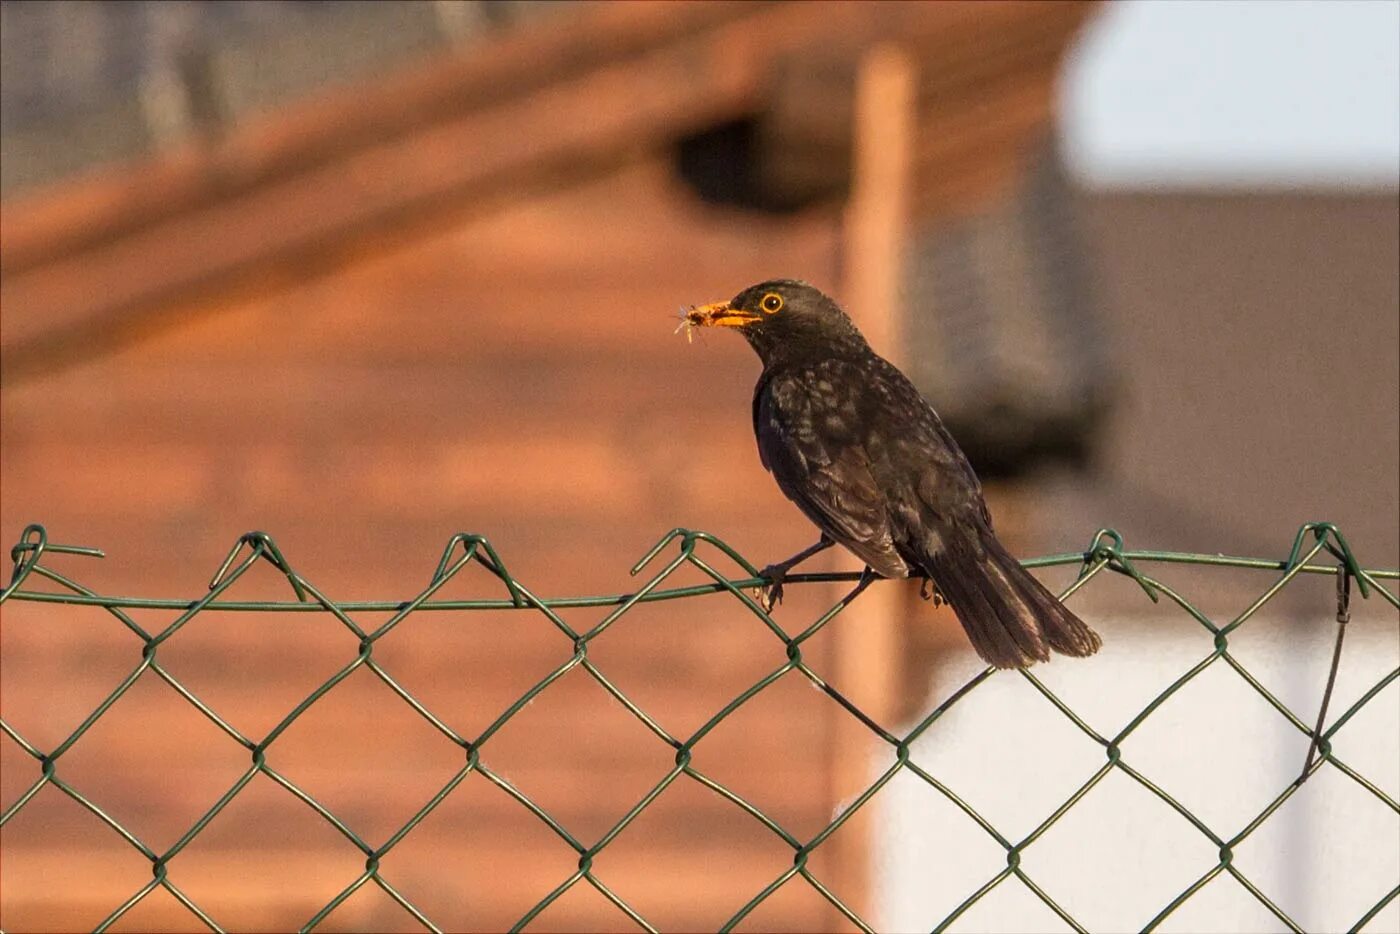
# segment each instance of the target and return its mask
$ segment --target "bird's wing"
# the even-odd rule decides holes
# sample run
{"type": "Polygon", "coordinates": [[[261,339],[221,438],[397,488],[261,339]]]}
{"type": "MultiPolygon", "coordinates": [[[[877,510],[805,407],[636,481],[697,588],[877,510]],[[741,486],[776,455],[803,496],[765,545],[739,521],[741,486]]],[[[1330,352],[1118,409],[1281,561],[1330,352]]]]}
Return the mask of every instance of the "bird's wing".
{"type": "Polygon", "coordinates": [[[848,548],[883,577],[905,577],[909,570],[893,544],[886,501],[871,469],[868,455],[860,442],[853,409],[843,403],[827,382],[825,391],[810,374],[766,379],[760,383],[754,398],[754,425],[762,464],[773,474],[781,490],[829,537],[848,548]]]}
{"type": "Polygon", "coordinates": [[[906,564],[928,570],[933,557],[954,544],[968,544],[980,558],[981,530],[991,528],[979,481],[935,412],[911,382],[887,361],[873,356],[842,382],[857,382],[862,387],[858,396],[861,442],[875,485],[882,492],[893,547],[906,564]]]}
{"type": "Polygon", "coordinates": [[[871,427],[867,443],[876,477],[890,498],[892,507],[915,508],[926,516],[943,522],[962,524],[968,523],[992,525],[979,481],[967,459],[935,411],[914,385],[893,366],[881,359],[872,366],[862,421],[871,427]]]}

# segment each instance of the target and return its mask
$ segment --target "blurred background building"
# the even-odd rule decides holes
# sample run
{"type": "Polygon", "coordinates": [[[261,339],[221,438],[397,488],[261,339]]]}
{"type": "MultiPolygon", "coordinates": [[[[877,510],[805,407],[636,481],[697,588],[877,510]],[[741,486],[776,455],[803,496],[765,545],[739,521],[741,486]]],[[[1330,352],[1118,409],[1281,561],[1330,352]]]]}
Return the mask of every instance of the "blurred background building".
{"type": "MultiPolygon", "coordinates": [[[[758,466],[747,415],[757,362],[733,335],[673,336],[676,306],[727,297],[764,277],[799,276],[843,298],[930,395],[986,477],[999,526],[1021,554],[1078,551],[1106,524],[1140,547],[1283,557],[1300,522],[1334,520],[1368,566],[1400,565],[1400,286],[1395,155],[1395,5],[1334,6],[1332,32],[1285,5],[949,3],[35,2],[1,2],[0,19],[0,539],[42,521],[55,541],[104,547],[108,558],[64,563],[95,591],[195,598],[239,532],[267,529],[298,570],[334,599],[403,598],[420,589],[453,531],[487,533],[516,575],[544,596],[628,591],[627,567],[670,527],[712,530],[761,565],[810,544],[811,530],[758,466]],[[896,259],[862,250],[851,212],[860,195],[861,72],[879,47],[901,49],[915,80],[896,259]],[[900,289],[882,318],[852,293],[866,263],[898,269],[900,289]],[[1347,131],[1360,125],[1383,145],[1368,163],[1347,162],[1347,131]],[[1229,89],[1259,73],[1287,75],[1244,99],[1229,89]],[[1234,130],[1235,161],[1200,156],[1234,130]]],[[[298,927],[363,869],[363,858],[301,802],[260,778],[171,865],[172,878],[229,929],[298,927]]],[[[519,804],[473,776],[392,853],[394,882],[446,929],[504,929],[573,871],[577,857],[519,804]]],[[[370,676],[340,685],[269,751],[270,760],[372,841],[400,825],[459,768],[458,755],[370,676]]],[[[62,775],[158,848],[171,844],[246,768],[246,754],[149,676],[62,759],[62,775]]],[[[719,796],[677,785],[607,850],[600,876],[662,929],[715,929],[791,861],[791,851],[719,796]]],[[[599,836],[670,768],[672,753],[586,678],[569,675],[492,740],[483,756],[584,840],[599,836]]],[[[927,929],[998,868],[976,826],[898,783],[813,857],[817,874],[892,930],[927,929]]],[[[670,730],[689,732],[778,661],[777,643],[740,609],[718,599],[649,606],[630,614],[594,646],[592,660],[670,730]]],[[[1077,830],[1037,843],[1038,877],[1072,913],[1106,929],[1139,927],[1211,860],[1166,807],[1105,790],[1077,830]]],[[[125,841],[48,788],[0,831],[0,925],[9,930],[91,928],[150,876],[125,841]]],[[[262,734],[357,649],[331,622],[291,614],[198,619],[159,652],[167,667],[240,729],[262,734]]],[[[505,613],[412,617],[374,656],[462,734],[471,736],[573,649],[540,619],[505,613]]],[[[800,835],[817,832],[843,796],[841,712],[800,682],[779,682],[703,742],[698,761],[800,835]]],[[[139,659],[139,643],[100,611],[7,602],[0,627],[0,701],[6,720],[42,749],[58,744],[139,659]]],[[[1253,864],[1272,898],[1319,930],[1347,924],[1400,876],[1397,817],[1325,789],[1291,810],[1253,864]]],[[[1192,691],[1137,752],[1165,785],[1193,787],[1225,826],[1298,768],[1306,746],[1223,679],[1192,691]],[[1223,709],[1232,726],[1201,742],[1200,721],[1223,709]]],[[[969,714],[928,735],[921,752],[1003,820],[1033,826],[1089,773],[1009,676],[969,714]]],[[[1107,647],[1097,662],[1048,665],[1046,679],[1112,725],[1147,686],[1156,693],[1209,648],[1126,584],[1084,595],[1107,647]]],[[[1250,623],[1242,648],[1297,710],[1314,710],[1325,674],[1332,584],[1320,580],[1250,623]]],[[[920,715],[976,668],[952,615],[896,602],[897,642],[882,664],[891,722],[920,715]]],[[[1337,704],[1347,704],[1396,664],[1395,616],[1359,604],[1337,704]]],[[[809,888],[787,885],[748,922],[757,930],[835,929],[846,923],[809,888]]],[[[1180,929],[1258,930],[1260,905],[1220,883],[1202,890],[1180,929]]],[[[964,919],[970,929],[1046,929],[1060,921],[1009,885],[964,919]]],[[[581,887],[539,916],[538,929],[610,929],[623,919],[581,887]]],[[[337,929],[413,927],[400,907],[367,886],[329,919],[337,929]]],[[[1400,786],[1393,718],[1348,733],[1392,797],[1400,786]]],[[[1194,580],[1193,596],[1228,619],[1267,585],[1258,574],[1194,580]]],[[[123,922],[132,929],[188,928],[192,916],[160,891],[123,922]]],[[[0,809],[35,780],[33,761],[0,737],[0,809]]],[[[811,646],[813,667],[835,670],[861,634],[835,625],[811,646]]],[[[789,594],[783,624],[808,622],[835,593],[815,586],[789,594]]],[[[272,573],[238,583],[240,596],[282,596],[286,583],[272,573]]],[[[453,583],[455,595],[497,593],[486,575],[453,583]]],[[[1395,901],[1373,929],[1400,928],[1395,901]]]]}

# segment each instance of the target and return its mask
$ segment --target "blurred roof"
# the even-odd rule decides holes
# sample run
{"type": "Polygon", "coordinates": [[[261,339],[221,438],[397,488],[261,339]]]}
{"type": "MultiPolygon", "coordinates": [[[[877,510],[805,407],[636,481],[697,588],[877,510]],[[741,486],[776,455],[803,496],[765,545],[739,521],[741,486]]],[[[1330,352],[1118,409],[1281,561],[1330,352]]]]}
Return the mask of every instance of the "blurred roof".
{"type": "MultiPolygon", "coordinates": [[[[416,55],[448,33],[438,3],[348,4],[338,28],[233,32],[213,45],[189,41],[183,65],[131,79],[103,117],[58,113],[28,131],[5,133],[7,170],[22,178],[25,146],[37,166],[0,219],[4,299],[10,308],[3,347],[7,382],[58,347],[66,353],[87,345],[94,331],[183,302],[274,266],[303,276],[308,263],[382,247],[404,228],[456,211],[480,210],[554,188],[745,119],[756,121],[756,148],[727,157],[752,160],[748,169],[789,202],[837,204],[848,179],[854,68],[864,50],[881,41],[899,41],[920,60],[915,210],[920,216],[954,213],[1013,185],[1026,144],[1047,132],[1059,57],[1091,6],[1077,3],[789,4],[719,3],[562,4],[551,14],[482,28],[483,41],[416,55]],[[38,185],[39,173],[76,172],[83,141],[119,148],[107,119],[148,138],[143,158],[64,177],[63,184],[38,185]],[[151,97],[140,88],[158,72],[176,80],[185,119],[149,122],[151,97]],[[336,75],[343,87],[305,93],[336,75]],[[391,16],[404,20],[392,27],[359,17],[391,16]],[[141,128],[175,128],[161,140],[141,128]],[[384,65],[395,55],[413,59],[395,68],[384,65]],[[392,50],[375,35],[394,32],[392,50]],[[375,75],[344,85],[348,75],[375,75]],[[52,135],[76,131],[69,143],[52,135]]],[[[69,6],[42,7],[53,18],[69,6]]]]}
{"type": "Polygon", "coordinates": [[[14,2],[0,2],[1,133],[0,196],[47,183],[86,169],[149,154],[195,132],[225,132],[243,119],[329,86],[349,83],[438,51],[484,43],[513,31],[524,21],[563,10],[566,4],[487,0],[477,3],[408,1],[370,4],[353,0],[216,0],[209,2],[142,0],[120,3],[14,2]]]}
{"type": "Polygon", "coordinates": [[[856,69],[873,45],[897,42],[917,64],[910,211],[920,225],[908,305],[921,366],[918,378],[985,471],[1017,473],[1040,458],[1082,454],[1107,374],[1089,339],[1096,329],[1055,171],[1026,179],[1029,168],[1059,164],[1043,155],[1061,59],[1091,3],[576,3],[524,9],[506,4],[273,4],[247,12],[222,6],[138,5],[114,11],[47,5],[7,14],[19,25],[7,41],[42,49],[13,90],[18,130],[5,134],[11,195],[3,220],[3,298],[12,310],[0,348],[7,385],[40,367],[80,356],[189,301],[278,269],[294,278],[332,257],[369,252],[452,206],[478,211],[616,168],[639,153],[675,153],[678,174],[708,201],[769,213],[839,208],[850,188],[856,69]],[[82,36],[82,67],[70,75],[52,67],[61,28],[82,36]],[[971,339],[987,353],[942,353],[971,339]],[[1026,333],[1064,335],[1061,341],[1026,342],[1026,333]]]}

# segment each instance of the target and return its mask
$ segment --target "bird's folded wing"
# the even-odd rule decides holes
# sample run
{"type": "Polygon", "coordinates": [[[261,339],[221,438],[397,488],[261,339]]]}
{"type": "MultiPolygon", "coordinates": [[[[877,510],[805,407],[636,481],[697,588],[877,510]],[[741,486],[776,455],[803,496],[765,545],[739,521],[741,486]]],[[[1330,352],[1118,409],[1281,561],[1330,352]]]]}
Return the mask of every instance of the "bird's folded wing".
{"type": "Polygon", "coordinates": [[[761,399],[755,407],[755,428],[763,466],[771,471],[783,492],[829,537],[849,549],[880,574],[887,577],[905,577],[909,570],[893,544],[886,499],[875,479],[866,451],[859,445],[818,437],[775,409],[770,399],[761,399]]]}

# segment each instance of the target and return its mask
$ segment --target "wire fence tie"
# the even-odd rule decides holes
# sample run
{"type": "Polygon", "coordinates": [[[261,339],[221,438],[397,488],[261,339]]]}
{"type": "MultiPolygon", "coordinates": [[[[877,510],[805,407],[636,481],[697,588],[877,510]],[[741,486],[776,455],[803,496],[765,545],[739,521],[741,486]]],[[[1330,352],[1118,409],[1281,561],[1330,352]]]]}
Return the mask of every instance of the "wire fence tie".
{"type": "Polygon", "coordinates": [[[718,537],[703,531],[692,531],[687,534],[687,539],[707,542],[721,551],[737,563],[752,578],[759,578],[762,574],[746,558],[718,537]]]}
{"type": "Polygon", "coordinates": [[[461,560],[463,564],[474,558],[505,585],[513,606],[518,609],[524,607],[526,602],[515,581],[486,536],[473,533],[458,532],[450,538],[430,582],[430,587],[438,583],[448,573],[450,560],[458,543],[463,546],[464,556],[461,560]]]}
{"type": "Polygon", "coordinates": [[[262,557],[279,570],[288,580],[299,602],[307,602],[307,595],[297,576],[285,559],[274,541],[267,533],[255,530],[244,534],[233,545],[222,563],[209,582],[208,589],[213,591],[220,584],[237,557],[245,547],[252,549],[255,555],[262,557]]]}
{"type": "Polygon", "coordinates": [[[694,544],[691,531],[685,528],[677,527],[662,536],[629,570],[629,576],[636,576],[644,570],[668,544],[678,538],[684,538],[683,550],[693,551],[694,544]]]}
{"type": "Polygon", "coordinates": [[[1348,573],[1357,580],[1357,584],[1363,598],[1369,598],[1370,594],[1369,584],[1346,539],[1333,522],[1309,522],[1300,527],[1297,533],[1284,571],[1292,570],[1299,562],[1305,537],[1310,532],[1345,568],[1348,573]]]}
{"type": "Polygon", "coordinates": [[[1350,621],[1350,586],[1352,578],[1352,569],[1343,563],[1337,570],[1337,608],[1336,613],[1337,631],[1330,668],[1317,719],[1302,772],[1297,781],[1299,785],[1309,777],[1313,762],[1322,741],[1325,718],[1336,681],[1347,623],[1350,621]]]}
{"type": "Polygon", "coordinates": [[[1123,536],[1112,528],[1102,528],[1097,531],[1083,555],[1083,561],[1078,578],[1083,578],[1089,571],[1092,564],[1096,561],[1104,561],[1114,568],[1131,577],[1143,590],[1152,602],[1159,603],[1159,596],[1154,586],[1139,572],[1134,564],[1125,556],[1123,536]],[[1111,539],[1108,543],[1103,542],[1105,538],[1111,539]]]}
{"type": "Polygon", "coordinates": [[[29,575],[38,564],[43,554],[49,552],[80,555],[90,557],[105,558],[105,553],[100,549],[83,546],[66,545],[49,543],[45,527],[33,522],[23,530],[19,540],[12,548],[10,553],[13,564],[10,583],[0,592],[0,601],[6,599],[29,575]],[[26,554],[30,556],[26,559],[20,557],[26,554]]]}

